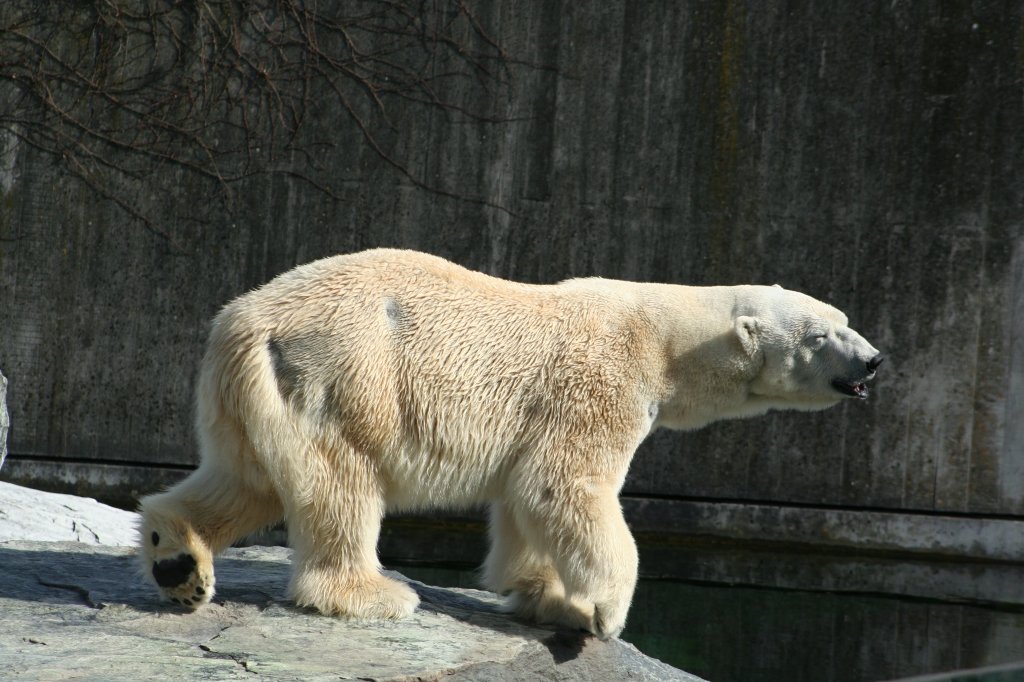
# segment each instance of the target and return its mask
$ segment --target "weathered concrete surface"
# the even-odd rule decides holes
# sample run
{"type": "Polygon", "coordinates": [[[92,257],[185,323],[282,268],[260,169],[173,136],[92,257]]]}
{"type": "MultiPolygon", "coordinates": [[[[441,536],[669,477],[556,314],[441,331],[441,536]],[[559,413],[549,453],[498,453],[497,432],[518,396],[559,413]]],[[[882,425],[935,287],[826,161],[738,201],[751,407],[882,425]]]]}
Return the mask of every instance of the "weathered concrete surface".
{"type": "Polygon", "coordinates": [[[714,537],[736,542],[793,544],[814,546],[823,551],[850,551],[897,554],[907,557],[946,558],[1024,562],[1024,519],[958,517],[934,514],[913,514],[865,510],[797,508],[774,505],[628,498],[622,501],[633,531],[666,537],[672,534],[714,537]]]}
{"type": "Polygon", "coordinates": [[[815,2],[544,3],[503,0],[482,5],[482,24],[515,55],[542,66],[495,92],[495,104],[516,120],[508,126],[447,125],[435,116],[396,116],[395,159],[454,192],[484,196],[512,213],[423,193],[381,167],[346,114],[326,100],[306,112],[338,147],[324,152],[320,180],[345,179],[334,202],[292,176],[257,177],[232,187],[233,204],[225,208],[216,190],[155,161],[151,181],[163,191],[134,197],[147,215],[167,216],[163,227],[180,251],[65,174],[29,143],[10,144],[0,215],[0,363],[11,381],[11,458],[178,467],[196,462],[190,431],[194,380],[209,319],[224,302],[301,261],[382,244],[424,249],[500,276],[538,282],[585,275],[692,283],[778,282],[836,303],[871,341],[890,356],[871,399],[817,414],[781,414],[680,434],[657,434],[641,449],[626,486],[635,495],[993,515],[1024,515],[1024,190],[1024,104],[1019,85],[1024,74],[1024,4],[1017,2],[815,2]]]}
{"type": "Polygon", "coordinates": [[[129,546],[135,544],[138,515],[100,503],[92,499],[54,493],[48,493],[0,481],[0,540],[70,541],[96,545],[129,546]]]}
{"type": "MultiPolygon", "coordinates": [[[[802,527],[785,542],[765,531],[762,538],[748,532],[751,527],[738,517],[735,533],[681,514],[678,506],[663,503],[636,515],[641,523],[632,527],[640,547],[640,578],[681,580],[700,585],[749,586],[813,592],[879,594],[1020,610],[1024,607],[1024,562],[1000,560],[963,550],[975,560],[952,560],[933,549],[924,538],[907,542],[907,550],[894,544],[848,544],[833,538],[828,519],[813,514],[818,510],[804,510],[811,527],[802,527]],[[665,514],[656,520],[648,515],[656,510],[665,514]]],[[[412,566],[423,561],[477,567],[487,552],[486,521],[482,518],[399,517],[385,520],[378,548],[386,565],[412,566]]],[[[922,535],[948,533],[959,540],[967,539],[970,529],[985,525],[969,518],[962,526],[951,520],[924,517],[916,528],[922,535]],[[924,524],[930,518],[937,524],[924,524]]],[[[634,601],[634,622],[671,618],[654,603],[634,601]]],[[[410,577],[428,581],[416,568],[410,577]]],[[[627,509],[634,500],[622,500],[627,509]]],[[[1017,539],[1007,536],[1007,542],[1016,543],[1017,539]]]]}
{"type": "Polygon", "coordinates": [[[96,498],[124,509],[134,509],[143,495],[165,489],[181,480],[189,472],[180,468],[120,465],[104,463],[60,461],[8,457],[5,467],[0,473],[0,479],[38,490],[46,490],[84,497],[96,498]]]}
{"type": "Polygon", "coordinates": [[[982,668],[966,669],[942,673],[903,678],[892,682],[1020,682],[1024,677],[1024,664],[1019,663],[997,666],[990,666],[982,668]]]}
{"type": "Polygon", "coordinates": [[[291,552],[283,547],[231,549],[217,561],[218,593],[214,602],[192,614],[158,600],[153,590],[139,577],[132,549],[68,543],[11,541],[0,543],[0,666],[6,680],[114,680],[251,679],[254,674],[271,680],[514,680],[537,679],[560,680],[618,679],[695,681],[699,679],[642,655],[629,644],[523,625],[498,612],[495,594],[473,590],[434,588],[410,581],[423,602],[411,618],[398,622],[349,622],[294,608],[284,598],[291,552]]]}

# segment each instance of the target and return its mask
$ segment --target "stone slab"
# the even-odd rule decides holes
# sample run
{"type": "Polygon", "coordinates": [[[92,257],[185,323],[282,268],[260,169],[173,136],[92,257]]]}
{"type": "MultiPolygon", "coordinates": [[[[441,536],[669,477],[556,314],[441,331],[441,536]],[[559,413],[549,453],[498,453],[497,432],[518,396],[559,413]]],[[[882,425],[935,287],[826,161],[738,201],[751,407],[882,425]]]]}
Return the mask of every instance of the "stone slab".
{"type": "Polygon", "coordinates": [[[434,588],[409,580],[423,602],[412,617],[398,622],[356,622],[330,618],[291,606],[284,597],[291,551],[281,547],[253,547],[229,550],[217,560],[218,594],[214,602],[193,613],[162,602],[139,575],[133,549],[68,542],[0,541],[0,669],[8,680],[249,680],[254,673],[271,680],[509,680],[532,679],[563,680],[615,679],[696,681],[700,679],[640,654],[631,644],[617,640],[605,642],[574,632],[557,631],[523,624],[499,612],[496,595],[476,590],[434,588]]]}
{"type": "Polygon", "coordinates": [[[92,499],[57,493],[49,493],[0,481],[0,540],[70,541],[96,545],[127,546],[136,544],[138,515],[100,503],[92,499]]]}

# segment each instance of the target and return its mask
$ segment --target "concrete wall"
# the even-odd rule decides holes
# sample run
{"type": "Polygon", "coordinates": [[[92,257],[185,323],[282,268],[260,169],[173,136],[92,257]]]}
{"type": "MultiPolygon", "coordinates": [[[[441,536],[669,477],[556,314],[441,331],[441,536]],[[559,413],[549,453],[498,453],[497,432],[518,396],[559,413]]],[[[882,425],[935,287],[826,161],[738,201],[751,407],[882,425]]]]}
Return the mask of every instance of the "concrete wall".
{"type": "Polygon", "coordinates": [[[629,496],[819,507],[1024,517],[1024,11],[1013,2],[815,3],[699,1],[664,3],[530,3],[511,0],[491,5],[482,19],[510,50],[553,69],[521,69],[487,106],[520,120],[504,125],[453,125],[438,114],[400,120],[397,153],[420,176],[461,193],[483,195],[510,212],[426,193],[382,166],[342,115],[325,114],[316,124],[339,140],[324,160],[343,182],[336,202],[298,180],[282,176],[256,178],[238,187],[238,200],[226,211],[208,185],[168,168],[153,168],[161,191],[133,199],[166,220],[160,237],[68,177],[38,150],[16,143],[4,158],[0,211],[0,367],[9,379],[10,453],[4,476],[15,480],[146,490],[196,462],[190,429],[190,398],[209,318],[224,302],[295,264],[338,252],[385,244],[428,250],[500,276],[541,283],[581,275],[691,283],[780,283],[834,303],[888,357],[871,400],[816,414],[786,414],[716,425],[691,434],[659,433],[641,448],[625,488],[629,496]]]}

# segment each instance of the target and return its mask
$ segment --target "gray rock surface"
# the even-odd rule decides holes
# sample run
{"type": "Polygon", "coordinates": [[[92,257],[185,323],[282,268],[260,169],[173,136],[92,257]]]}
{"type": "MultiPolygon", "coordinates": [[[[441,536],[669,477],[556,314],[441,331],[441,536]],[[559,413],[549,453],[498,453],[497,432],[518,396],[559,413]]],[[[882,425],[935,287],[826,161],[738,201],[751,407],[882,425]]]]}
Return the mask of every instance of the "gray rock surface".
{"type": "MultiPolygon", "coordinates": [[[[700,680],[644,655],[624,641],[602,642],[588,636],[525,625],[499,612],[497,596],[477,590],[435,588],[410,580],[422,600],[413,617],[397,622],[355,622],[326,617],[292,606],[285,598],[291,551],[281,547],[249,547],[229,550],[217,560],[217,595],[214,602],[193,613],[159,600],[153,588],[142,578],[133,549],[96,543],[134,531],[134,513],[89,516],[94,543],[13,539],[10,532],[29,533],[34,522],[49,537],[47,512],[35,513],[25,502],[36,496],[42,509],[55,509],[69,498],[23,489],[14,495],[9,484],[0,484],[0,521],[0,678],[20,680],[218,680],[251,679],[254,674],[270,680],[623,680],[700,680]],[[10,524],[11,517],[25,514],[20,524],[10,524]],[[20,500],[16,509],[9,506],[11,500],[20,500]]],[[[72,498],[68,518],[81,519],[82,508],[94,510],[95,501],[72,498]]]]}
{"type": "Polygon", "coordinates": [[[69,541],[95,545],[130,546],[135,544],[137,533],[138,514],[121,510],[98,502],[92,499],[62,494],[44,492],[0,481],[0,540],[69,541]]]}

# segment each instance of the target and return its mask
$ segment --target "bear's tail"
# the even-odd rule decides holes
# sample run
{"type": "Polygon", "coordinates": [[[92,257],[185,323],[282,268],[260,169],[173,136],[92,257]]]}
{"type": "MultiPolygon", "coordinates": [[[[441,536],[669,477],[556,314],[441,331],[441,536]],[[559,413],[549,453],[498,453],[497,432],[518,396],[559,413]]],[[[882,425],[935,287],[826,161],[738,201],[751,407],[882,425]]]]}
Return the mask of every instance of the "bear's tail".
{"type": "Polygon", "coordinates": [[[302,421],[281,394],[275,374],[271,331],[258,319],[230,304],[215,319],[201,368],[197,388],[195,423],[203,465],[225,465],[246,484],[256,488],[273,487],[281,499],[301,502],[309,493],[302,489],[302,481],[310,481],[309,472],[300,469],[309,465],[310,459],[299,455],[309,447],[310,440],[302,421]]]}

